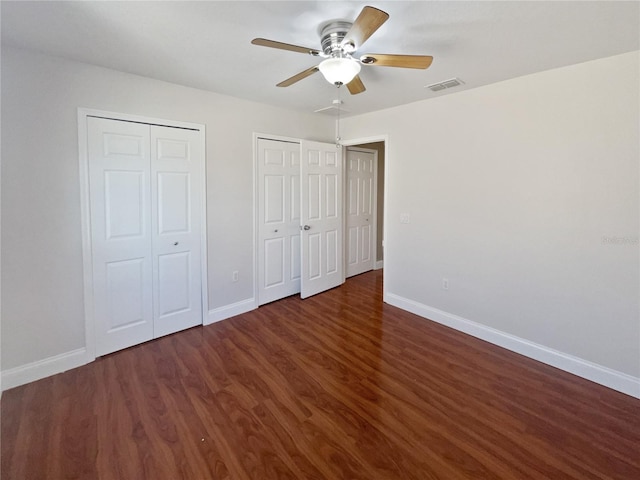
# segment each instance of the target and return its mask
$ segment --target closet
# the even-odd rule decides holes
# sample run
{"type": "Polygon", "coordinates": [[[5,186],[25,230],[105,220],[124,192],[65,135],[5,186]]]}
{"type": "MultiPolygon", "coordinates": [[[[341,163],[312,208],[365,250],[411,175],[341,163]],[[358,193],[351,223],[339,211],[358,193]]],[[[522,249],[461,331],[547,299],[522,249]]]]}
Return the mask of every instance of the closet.
{"type": "Polygon", "coordinates": [[[256,235],[257,255],[257,297],[259,306],[299,292],[302,299],[338,286],[344,282],[343,255],[343,172],[341,148],[333,144],[301,140],[271,138],[257,136],[256,141],[256,203],[257,221],[256,235]]]}
{"type": "Polygon", "coordinates": [[[200,324],[203,320],[202,294],[201,231],[204,162],[203,139],[199,130],[87,116],[86,134],[89,200],[91,260],[90,293],[95,342],[95,355],[99,356],[200,324]]]}

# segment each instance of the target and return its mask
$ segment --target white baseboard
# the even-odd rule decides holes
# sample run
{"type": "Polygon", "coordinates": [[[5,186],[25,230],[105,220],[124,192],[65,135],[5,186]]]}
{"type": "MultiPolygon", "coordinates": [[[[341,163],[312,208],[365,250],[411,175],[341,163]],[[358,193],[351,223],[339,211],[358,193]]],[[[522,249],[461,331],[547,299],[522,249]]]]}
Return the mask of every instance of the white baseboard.
{"type": "Polygon", "coordinates": [[[80,348],[75,350],[47,358],[1,372],[3,391],[22,385],[81,366],[94,359],[87,359],[87,352],[85,348],[80,348]]]}
{"type": "Polygon", "coordinates": [[[444,325],[541,362],[634,397],[640,399],[640,379],[632,376],[544,346],[478,323],[419,303],[391,293],[386,293],[384,297],[385,302],[425,318],[444,325]]]}
{"type": "MultiPolygon", "coordinates": [[[[95,358],[90,358],[85,347],[34,362],[7,370],[1,372],[0,381],[2,391],[16,387],[90,363],[95,358]]],[[[232,317],[252,310],[257,308],[256,301],[252,298],[210,310],[204,320],[206,325],[232,317]]]]}
{"type": "Polygon", "coordinates": [[[382,260],[380,261],[376,261],[374,266],[374,270],[376,270],[383,269],[384,263],[384,261],[382,260]]]}
{"type": "Polygon", "coordinates": [[[243,300],[238,302],[213,309],[208,311],[207,317],[205,320],[205,325],[208,325],[256,309],[258,306],[256,301],[253,297],[249,299],[243,300]]]}
{"type": "MultiPolygon", "coordinates": [[[[640,399],[640,379],[632,376],[515,336],[443,311],[419,303],[391,293],[385,293],[384,298],[385,302],[415,314],[536,360],[631,396],[640,399]]],[[[1,372],[0,383],[3,391],[84,365],[93,360],[88,358],[85,347],[1,372]]],[[[205,325],[211,324],[258,308],[255,299],[251,298],[215,309],[209,310],[205,325]]]]}

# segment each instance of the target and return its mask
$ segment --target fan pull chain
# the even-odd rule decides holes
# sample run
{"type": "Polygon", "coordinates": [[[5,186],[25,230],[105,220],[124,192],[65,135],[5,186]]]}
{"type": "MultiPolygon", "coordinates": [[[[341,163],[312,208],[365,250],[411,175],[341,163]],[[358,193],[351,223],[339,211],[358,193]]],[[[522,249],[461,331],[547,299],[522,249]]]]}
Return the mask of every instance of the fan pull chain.
{"type": "Polygon", "coordinates": [[[338,105],[337,107],[338,109],[336,125],[336,148],[340,147],[340,126],[341,104],[342,104],[341,97],[341,92],[340,88],[343,84],[339,84],[337,85],[338,93],[338,105]]]}

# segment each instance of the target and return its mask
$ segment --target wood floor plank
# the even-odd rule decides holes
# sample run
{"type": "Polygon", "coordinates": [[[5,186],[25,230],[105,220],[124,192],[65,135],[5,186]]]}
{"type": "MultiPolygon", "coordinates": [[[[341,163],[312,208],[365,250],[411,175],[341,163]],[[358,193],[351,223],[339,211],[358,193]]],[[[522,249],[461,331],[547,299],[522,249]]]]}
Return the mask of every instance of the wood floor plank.
{"type": "MultiPolygon", "coordinates": [[[[309,403],[318,409],[318,415],[322,412],[336,417],[341,421],[335,430],[342,430],[344,435],[348,438],[357,438],[359,432],[368,432],[370,440],[373,431],[363,416],[368,416],[370,405],[359,405],[358,412],[335,399],[332,395],[326,395],[327,386],[328,388],[341,390],[343,395],[347,390],[342,391],[343,385],[333,383],[331,375],[327,376],[319,369],[314,368],[315,376],[311,379],[305,379],[302,383],[306,392],[303,396],[307,397],[309,403]]],[[[284,371],[289,374],[289,382],[295,381],[296,376],[302,376],[304,371],[309,371],[308,366],[322,366],[319,358],[308,343],[304,343],[300,337],[289,334],[281,328],[277,328],[271,325],[271,329],[259,333],[269,345],[277,345],[281,348],[290,350],[287,357],[289,361],[284,371]],[[300,358],[307,351],[313,357],[307,362],[300,358]],[[296,363],[296,356],[301,363],[296,363]]],[[[405,442],[407,431],[403,428],[402,432],[397,434],[395,440],[399,442],[405,442]]],[[[373,455],[374,461],[382,462],[378,456],[373,455]]],[[[408,451],[412,451],[411,445],[408,443],[408,451]]],[[[374,419],[374,425],[381,419],[374,419]]],[[[454,478],[452,472],[449,472],[450,478],[454,478]]],[[[404,475],[400,478],[412,478],[404,475]]],[[[354,383],[360,382],[359,377],[354,383]]],[[[244,327],[242,331],[249,331],[244,327]]],[[[385,447],[385,445],[378,445],[378,447],[385,447]]],[[[386,445],[386,451],[390,447],[386,445]]],[[[434,457],[433,461],[439,461],[434,457]]],[[[364,447],[361,443],[360,448],[364,447]]]]}
{"type": "Polygon", "coordinates": [[[322,479],[404,480],[523,479],[635,480],[640,478],[640,401],[382,303],[382,276],[380,270],[350,278],[344,286],[304,300],[293,296],[211,326],[195,328],[97,359],[93,364],[4,392],[1,402],[1,474],[3,480],[76,478],[89,479],[214,479],[219,480],[322,479]]]}

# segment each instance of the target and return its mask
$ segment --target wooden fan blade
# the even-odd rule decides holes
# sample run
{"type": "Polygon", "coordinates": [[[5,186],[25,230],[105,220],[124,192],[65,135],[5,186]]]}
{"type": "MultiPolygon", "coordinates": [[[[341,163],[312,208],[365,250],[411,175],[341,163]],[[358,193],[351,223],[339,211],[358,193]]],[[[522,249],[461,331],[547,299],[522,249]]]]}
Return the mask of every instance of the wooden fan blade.
{"type": "Polygon", "coordinates": [[[319,51],[314,49],[275,41],[261,38],[256,38],[251,41],[252,44],[256,45],[285,50],[317,56],[321,54],[319,51]]]}
{"type": "Polygon", "coordinates": [[[319,71],[319,69],[316,65],[295,75],[277,84],[278,87],[287,87],[313,74],[319,71]]]}
{"type": "Polygon", "coordinates": [[[370,6],[365,6],[347,33],[342,42],[342,46],[349,44],[353,44],[355,50],[359,49],[374,32],[384,23],[388,20],[389,16],[386,12],[370,6]]]}
{"type": "Polygon", "coordinates": [[[366,89],[362,81],[358,75],[356,75],[352,81],[347,84],[347,87],[349,91],[352,95],[355,95],[364,92],[366,89]]]}
{"type": "Polygon", "coordinates": [[[384,66],[395,67],[421,69],[425,69],[429,67],[433,60],[433,56],[415,55],[405,55],[383,54],[366,54],[361,57],[360,60],[364,65],[384,66]]]}

